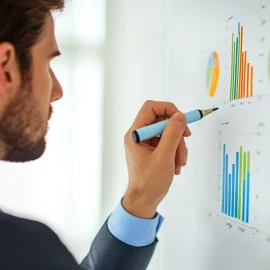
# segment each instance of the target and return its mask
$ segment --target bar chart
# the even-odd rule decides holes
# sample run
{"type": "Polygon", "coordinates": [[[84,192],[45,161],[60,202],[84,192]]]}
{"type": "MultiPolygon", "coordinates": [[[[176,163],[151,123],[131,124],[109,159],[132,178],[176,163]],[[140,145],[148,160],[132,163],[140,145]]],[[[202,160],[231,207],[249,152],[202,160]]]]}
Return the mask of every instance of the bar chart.
{"type": "Polygon", "coordinates": [[[248,60],[248,51],[243,51],[244,39],[244,27],[238,23],[238,32],[236,36],[232,32],[231,57],[231,69],[230,92],[230,100],[234,100],[244,98],[252,97],[254,94],[254,67],[248,60]]]}
{"type": "Polygon", "coordinates": [[[225,143],[223,146],[223,164],[222,197],[222,213],[228,216],[239,220],[245,223],[249,224],[250,210],[250,184],[251,178],[250,169],[251,155],[249,151],[244,151],[243,147],[241,146],[238,151],[236,151],[234,156],[230,156],[227,152],[227,147],[225,143]]]}

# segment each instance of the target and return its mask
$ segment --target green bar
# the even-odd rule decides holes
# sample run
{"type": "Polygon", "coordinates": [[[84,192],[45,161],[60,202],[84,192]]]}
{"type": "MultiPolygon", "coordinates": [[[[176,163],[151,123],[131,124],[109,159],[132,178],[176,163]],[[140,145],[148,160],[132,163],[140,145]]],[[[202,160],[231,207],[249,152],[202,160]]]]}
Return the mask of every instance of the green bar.
{"type": "Polygon", "coordinates": [[[248,152],[247,155],[247,168],[248,166],[247,171],[249,174],[250,172],[250,152],[248,152]]]}
{"type": "Polygon", "coordinates": [[[237,72],[237,76],[236,91],[236,99],[238,99],[239,94],[238,90],[239,92],[239,81],[240,77],[239,79],[240,67],[240,33],[239,31],[238,38],[238,63],[237,72]]]}
{"type": "MultiPolygon", "coordinates": [[[[233,94],[234,80],[234,34],[232,34],[232,54],[231,59],[232,57],[231,62],[231,79],[230,94],[230,100],[234,99],[233,98],[233,94]]],[[[270,63],[270,59],[269,57],[269,61],[270,63]]]]}
{"type": "Polygon", "coordinates": [[[240,164],[239,173],[239,186],[238,193],[239,191],[238,196],[238,219],[241,219],[242,213],[242,209],[241,205],[242,199],[242,180],[243,164],[243,148],[241,145],[240,150],[240,157],[239,166],[240,164]]]}
{"type": "Polygon", "coordinates": [[[244,182],[247,178],[247,166],[248,168],[247,163],[247,154],[248,153],[244,152],[244,167],[243,176],[243,180],[244,182]]]}

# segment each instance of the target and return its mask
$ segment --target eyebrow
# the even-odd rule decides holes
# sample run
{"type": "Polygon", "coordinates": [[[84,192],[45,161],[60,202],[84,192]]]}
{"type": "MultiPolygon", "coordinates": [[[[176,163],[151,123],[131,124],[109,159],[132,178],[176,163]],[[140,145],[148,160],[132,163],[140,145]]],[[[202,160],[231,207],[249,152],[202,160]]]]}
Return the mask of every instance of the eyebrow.
{"type": "Polygon", "coordinates": [[[51,58],[51,59],[61,55],[60,51],[58,50],[55,51],[48,56],[51,58]]]}

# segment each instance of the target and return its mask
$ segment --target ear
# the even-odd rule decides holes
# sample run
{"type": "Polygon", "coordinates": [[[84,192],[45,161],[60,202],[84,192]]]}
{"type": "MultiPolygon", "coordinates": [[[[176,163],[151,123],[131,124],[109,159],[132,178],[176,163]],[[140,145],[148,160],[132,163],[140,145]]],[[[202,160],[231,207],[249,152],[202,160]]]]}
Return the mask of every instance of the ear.
{"type": "Polygon", "coordinates": [[[0,95],[6,94],[11,95],[13,95],[16,90],[19,87],[20,83],[20,75],[19,66],[17,61],[15,49],[13,45],[9,43],[5,42],[6,43],[0,43],[0,95]]]}

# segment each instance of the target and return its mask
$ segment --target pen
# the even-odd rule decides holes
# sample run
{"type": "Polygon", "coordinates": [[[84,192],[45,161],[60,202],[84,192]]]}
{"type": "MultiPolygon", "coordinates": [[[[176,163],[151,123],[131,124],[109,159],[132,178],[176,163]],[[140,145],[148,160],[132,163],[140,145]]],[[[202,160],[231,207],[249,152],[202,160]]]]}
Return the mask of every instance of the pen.
{"type": "MultiPolygon", "coordinates": [[[[158,136],[162,134],[164,130],[167,123],[168,123],[169,119],[163,121],[141,128],[133,131],[132,134],[135,143],[143,142],[144,141],[158,136]]],[[[218,110],[220,108],[212,108],[214,109],[202,110],[195,110],[185,113],[187,125],[192,123],[200,120],[204,117],[218,110]]]]}

